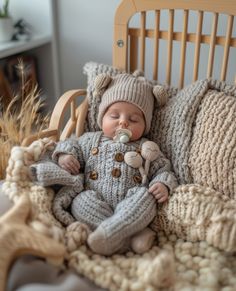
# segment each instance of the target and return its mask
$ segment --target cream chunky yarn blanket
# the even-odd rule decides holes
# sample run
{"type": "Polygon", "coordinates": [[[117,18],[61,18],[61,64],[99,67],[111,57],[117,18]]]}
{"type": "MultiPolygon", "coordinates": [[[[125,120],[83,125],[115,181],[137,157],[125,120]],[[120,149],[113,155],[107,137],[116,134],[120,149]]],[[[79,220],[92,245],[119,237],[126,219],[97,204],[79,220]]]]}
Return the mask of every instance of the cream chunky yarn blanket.
{"type": "Polygon", "coordinates": [[[32,203],[32,215],[29,223],[33,228],[66,244],[68,252],[67,259],[68,265],[93,281],[99,286],[113,290],[173,290],[235,290],[236,282],[236,262],[235,258],[236,242],[236,202],[223,195],[208,188],[204,188],[197,185],[184,185],[177,188],[167,204],[163,207],[159,207],[159,214],[152,226],[158,233],[158,243],[150,251],[143,255],[138,255],[130,252],[124,255],[115,255],[111,257],[105,257],[92,253],[87,247],[85,243],[88,231],[83,226],[73,223],[65,230],[51,213],[51,205],[54,193],[51,189],[34,185],[29,179],[28,170],[28,164],[37,161],[40,156],[50,144],[46,139],[34,142],[30,147],[13,147],[7,171],[7,177],[3,187],[6,194],[14,201],[21,195],[29,195],[32,203]],[[229,250],[227,252],[221,249],[229,250]]]}
{"type": "MultiPolygon", "coordinates": [[[[180,186],[175,189],[167,204],[158,206],[158,214],[151,226],[158,233],[158,240],[153,248],[142,256],[130,252],[124,255],[115,255],[111,257],[104,257],[93,253],[86,247],[87,228],[75,222],[65,229],[53,216],[51,210],[52,201],[54,194],[51,189],[34,185],[29,178],[29,165],[37,161],[51,145],[47,139],[37,141],[28,147],[13,147],[7,170],[7,177],[3,187],[6,194],[14,201],[21,195],[29,195],[32,203],[32,213],[29,223],[35,229],[64,243],[67,247],[66,266],[73,268],[102,287],[112,290],[214,290],[234,291],[236,284],[236,143],[236,88],[223,83],[210,80],[201,80],[185,88],[177,94],[177,90],[168,88],[170,99],[166,106],[161,110],[156,108],[153,117],[151,130],[149,138],[157,142],[166,156],[172,161],[175,172],[179,180],[180,186]]],[[[103,72],[114,75],[120,72],[111,67],[94,63],[90,63],[85,66],[85,71],[88,76],[88,98],[90,106],[87,120],[86,131],[96,131],[96,111],[100,101],[93,98],[93,81],[96,75],[103,72]]]]}

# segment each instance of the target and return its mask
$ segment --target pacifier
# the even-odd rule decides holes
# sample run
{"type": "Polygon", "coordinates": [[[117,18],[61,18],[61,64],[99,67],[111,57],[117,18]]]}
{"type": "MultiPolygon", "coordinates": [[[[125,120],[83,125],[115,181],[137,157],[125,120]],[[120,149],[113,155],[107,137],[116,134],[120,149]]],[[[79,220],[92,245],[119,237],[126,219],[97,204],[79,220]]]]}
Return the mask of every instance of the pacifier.
{"type": "Polygon", "coordinates": [[[113,139],[116,142],[126,143],[129,142],[132,135],[132,132],[130,130],[126,129],[118,129],[116,132],[116,134],[113,139]]]}

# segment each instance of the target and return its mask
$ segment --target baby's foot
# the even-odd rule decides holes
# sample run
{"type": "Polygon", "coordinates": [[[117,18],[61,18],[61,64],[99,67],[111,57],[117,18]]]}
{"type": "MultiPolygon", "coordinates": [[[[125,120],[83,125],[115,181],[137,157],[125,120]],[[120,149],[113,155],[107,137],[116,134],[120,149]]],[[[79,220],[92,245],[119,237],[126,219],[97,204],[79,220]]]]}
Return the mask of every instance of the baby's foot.
{"type": "Polygon", "coordinates": [[[88,238],[87,242],[92,251],[93,251],[96,253],[104,255],[110,255],[110,251],[108,251],[106,246],[107,244],[106,235],[104,229],[100,226],[88,236],[88,238]]]}
{"type": "Polygon", "coordinates": [[[156,232],[147,227],[141,231],[134,235],[131,239],[131,247],[134,252],[140,254],[142,254],[150,249],[153,245],[154,241],[156,237],[156,232]]]}
{"type": "Polygon", "coordinates": [[[108,234],[102,226],[101,224],[95,231],[91,233],[88,237],[87,243],[91,250],[96,253],[102,255],[108,256],[113,254],[116,253],[122,253],[126,251],[127,251],[127,245],[126,240],[121,240],[123,239],[117,240],[119,241],[113,239],[113,237],[108,235],[108,234]]]}

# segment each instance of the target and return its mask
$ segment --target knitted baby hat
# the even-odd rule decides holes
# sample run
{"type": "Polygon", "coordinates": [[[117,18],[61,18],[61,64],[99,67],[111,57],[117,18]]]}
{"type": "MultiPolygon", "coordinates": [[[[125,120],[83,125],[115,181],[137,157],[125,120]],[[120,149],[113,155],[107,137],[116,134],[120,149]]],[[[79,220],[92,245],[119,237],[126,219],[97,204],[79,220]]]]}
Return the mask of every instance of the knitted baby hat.
{"type": "Polygon", "coordinates": [[[154,97],[158,100],[158,105],[165,105],[167,98],[167,94],[163,87],[158,85],[153,87],[153,85],[143,76],[143,72],[139,71],[136,71],[132,74],[125,73],[119,74],[112,78],[112,77],[106,74],[101,74],[96,77],[94,84],[95,90],[95,94],[101,95],[101,92],[104,92],[102,96],[98,114],[98,119],[97,121],[100,128],[102,127],[102,119],[108,107],[117,102],[127,102],[133,104],[139,108],[143,113],[145,119],[146,125],[144,134],[148,133],[150,129],[154,104],[154,97]]]}

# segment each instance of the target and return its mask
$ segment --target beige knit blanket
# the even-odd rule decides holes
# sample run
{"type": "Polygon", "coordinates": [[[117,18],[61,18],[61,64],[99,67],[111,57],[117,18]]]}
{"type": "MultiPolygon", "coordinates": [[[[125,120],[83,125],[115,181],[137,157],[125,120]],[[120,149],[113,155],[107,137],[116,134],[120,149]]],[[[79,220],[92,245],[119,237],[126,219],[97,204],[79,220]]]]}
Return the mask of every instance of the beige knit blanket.
{"type": "Polygon", "coordinates": [[[115,255],[111,257],[104,257],[93,253],[86,247],[86,230],[75,223],[64,229],[53,216],[51,210],[51,205],[54,193],[51,189],[34,185],[29,178],[28,166],[39,159],[40,155],[51,145],[44,139],[35,142],[28,147],[13,147],[7,170],[7,177],[3,187],[5,193],[15,202],[20,195],[29,195],[32,203],[32,215],[29,224],[38,231],[42,232],[64,242],[67,246],[68,254],[66,258],[69,267],[73,268],[79,273],[89,278],[99,286],[113,290],[217,290],[234,291],[236,284],[236,201],[209,188],[199,186],[195,184],[178,186],[167,205],[160,206],[158,214],[152,226],[158,232],[158,242],[150,251],[143,255],[138,255],[130,252],[125,255],[115,255]]]}

